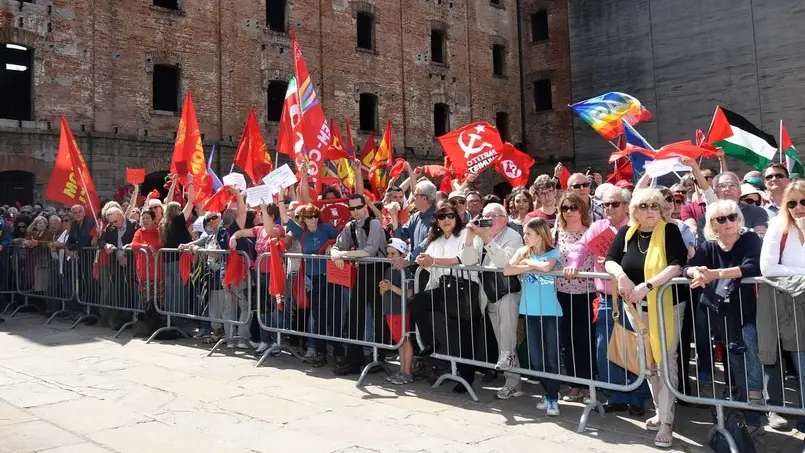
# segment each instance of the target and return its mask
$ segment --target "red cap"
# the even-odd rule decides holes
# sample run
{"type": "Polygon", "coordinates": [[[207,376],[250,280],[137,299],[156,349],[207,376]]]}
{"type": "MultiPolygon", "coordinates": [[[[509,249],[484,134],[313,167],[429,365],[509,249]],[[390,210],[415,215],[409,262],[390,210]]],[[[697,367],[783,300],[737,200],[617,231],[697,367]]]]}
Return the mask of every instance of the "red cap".
{"type": "Polygon", "coordinates": [[[620,180],[615,183],[616,187],[625,188],[630,190],[634,190],[635,186],[635,185],[626,180],[620,180]]]}
{"type": "Polygon", "coordinates": [[[155,199],[159,199],[160,197],[160,193],[155,189],[153,189],[147,196],[147,200],[155,199]]]}

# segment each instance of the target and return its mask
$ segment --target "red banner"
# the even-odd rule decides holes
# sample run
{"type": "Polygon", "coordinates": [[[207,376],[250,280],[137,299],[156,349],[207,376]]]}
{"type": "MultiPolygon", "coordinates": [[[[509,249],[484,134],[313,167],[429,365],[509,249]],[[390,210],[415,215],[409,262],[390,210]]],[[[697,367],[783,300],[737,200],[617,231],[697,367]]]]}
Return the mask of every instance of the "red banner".
{"type": "Polygon", "coordinates": [[[503,175],[509,182],[513,188],[522,187],[527,184],[530,174],[530,169],[536,161],[527,154],[518,150],[511,143],[505,143],[501,151],[500,157],[496,164],[496,170],[503,175]]]}
{"type": "Polygon", "coordinates": [[[260,184],[263,178],[273,169],[273,165],[259,126],[253,105],[248,115],[245,127],[235,156],[234,163],[243,170],[249,176],[253,183],[260,184]]]}
{"type": "Polygon", "coordinates": [[[296,79],[298,84],[296,92],[296,104],[298,105],[300,118],[297,124],[292,123],[296,143],[293,147],[297,150],[301,149],[308,161],[310,175],[315,177],[323,174],[324,156],[330,142],[330,132],[320,101],[317,96],[298,42],[294,31],[292,33],[292,41],[296,79]]]}
{"type": "Polygon", "coordinates": [[[177,170],[176,163],[181,161],[187,163],[188,173],[199,179],[206,174],[206,164],[202,145],[200,128],[199,127],[196,112],[192,99],[191,92],[188,90],[186,94],[178,129],[170,169],[172,174],[180,174],[177,170]]]}
{"type": "Polygon", "coordinates": [[[77,204],[82,205],[90,216],[94,217],[97,209],[100,209],[98,195],[88,169],[64,115],[60,115],[60,141],[55,164],[45,192],[46,199],[69,206],[77,204]]]}
{"type": "Polygon", "coordinates": [[[456,174],[469,173],[478,174],[492,166],[497,160],[503,147],[503,142],[497,128],[487,123],[480,122],[470,124],[439,137],[439,141],[446,155],[452,163],[452,169],[456,174]]]}

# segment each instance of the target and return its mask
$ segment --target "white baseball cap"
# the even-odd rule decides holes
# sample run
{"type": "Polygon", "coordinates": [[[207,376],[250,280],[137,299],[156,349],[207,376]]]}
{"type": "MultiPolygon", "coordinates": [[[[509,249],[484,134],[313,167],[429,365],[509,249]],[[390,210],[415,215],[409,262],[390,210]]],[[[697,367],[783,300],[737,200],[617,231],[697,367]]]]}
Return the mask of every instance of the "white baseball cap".
{"type": "Polygon", "coordinates": [[[406,242],[401,239],[397,238],[391,238],[387,246],[395,249],[399,251],[403,255],[407,255],[409,250],[408,251],[408,246],[406,242]]]}

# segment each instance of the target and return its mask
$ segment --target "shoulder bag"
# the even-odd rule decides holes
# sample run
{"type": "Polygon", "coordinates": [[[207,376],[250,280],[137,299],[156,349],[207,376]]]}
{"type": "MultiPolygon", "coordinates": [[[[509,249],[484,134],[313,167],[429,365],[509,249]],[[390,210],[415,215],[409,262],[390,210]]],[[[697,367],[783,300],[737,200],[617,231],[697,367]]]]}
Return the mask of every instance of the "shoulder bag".
{"type": "MultiPolygon", "coordinates": [[[[522,290],[519,277],[515,276],[504,276],[502,272],[498,271],[484,271],[479,273],[479,278],[485,294],[489,303],[496,303],[504,296],[510,293],[516,293],[522,290]]],[[[486,250],[484,247],[481,258],[481,266],[486,256],[486,250]]]]}
{"type": "Polygon", "coordinates": [[[635,374],[639,375],[641,371],[638,358],[639,344],[638,331],[643,338],[646,368],[647,370],[654,369],[656,365],[652,352],[649,332],[635,308],[635,304],[624,300],[625,310],[631,315],[638,332],[630,331],[620,322],[617,281],[613,279],[612,288],[612,314],[614,321],[613,330],[608,344],[607,359],[611,362],[635,374]]]}

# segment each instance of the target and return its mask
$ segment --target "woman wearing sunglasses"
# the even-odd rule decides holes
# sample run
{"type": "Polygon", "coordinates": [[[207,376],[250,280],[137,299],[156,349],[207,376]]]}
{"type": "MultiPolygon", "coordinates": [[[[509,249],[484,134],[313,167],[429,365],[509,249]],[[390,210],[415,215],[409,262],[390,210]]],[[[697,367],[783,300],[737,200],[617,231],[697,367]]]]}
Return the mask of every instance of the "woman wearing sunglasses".
{"type": "MultiPolygon", "coordinates": [[[[663,221],[661,211],[664,201],[662,193],[655,189],[636,189],[629,205],[630,225],[621,229],[616,236],[609,250],[605,264],[606,271],[617,279],[618,293],[629,303],[638,304],[638,313],[644,323],[648,325],[651,339],[649,347],[655,361],[660,364],[663,356],[661,348],[665,348],[670,382],[677,386],[677,358],[678,334],[685,308],[685,302],[678,302],[671,291],[658,292],[659,287],[680,274],[681,267],[687,263],[686,248],[678,227],[663,221]],[[660,322],[665,322],[667,341],[664,345],[660,340],[660,322]],[[663,304],[663,320],[659,316],[659,304],[663,304]]],[[[661,371],[651,375],[648,380],[657,414],[646,422],[646,429],[657,432],[654,441],[656,446],[666,448],[672,446],[675,398],[666,385],[661,371]]],[[[629,316],[630,325],[635,325],[636,321],[629,316]]]]}
{"type": "MultiPolygon", "coordinates": [[[[739,280],[760,275],[759,258],[761,239],[753,232],[743,230],[743,217],[737,203],[729,200],[721,200],[707,206],[704,234],[707,241],[700,244],[693,259],[683,270],[683,276],[693,279],[691,288],[703,288],[699,295],[699,303],[693,315],[696,329],[696,348],[699,352],[697,377],[699,393],[712,396],[714,392],[712,376],[712,356],[707,351],[713,350],[709,340],[713,335],[719,335],[728,347],[730,372],[727,376],[730,386],[738,386],[737,399],[759,405],[763,405],[763,370],[758,355],[758,336],[756,324],[757,302],[754,285],[741,285],[739,280]]],[[[756,412],[746,412],[745,416],[750,434],[754,435],[762,433],[763,427],[756,412]]]]}
{"type": "MultiPolygon", "coordinates": [[[[592,360],[591,356],[592,344],[592,321],[593,317],[592,302],[596,298],[593,279],[583,278],[570,279],[559,277],[555,281],[558,300],[564,314],[561,318],[560,335],[560,343],[567,375],[587,379],[591,378],[592,360]]],[[[557,219],[557,226],[553,233],[555,247],[560,251],[560,262],[567,263],[569,255],[592,223],[589,209],[584,199],[572,191],[563,195],[558,205],[559,215],[557,219]]],[[[586,386],[579,384],[570,384],[570,390],[562,401],[577,402],[589,397],[589,391],[586,386]]],[[[593,255],[589,253],[579,267],[579,271],[590,273],[593,269],[593,255]]]]}
{"type": "MultiPolygon", "coordinates": [[[[779,405],[783,403],[780,365],[782,352],[778,350],[778,337],[783,350],[791,352],[800,378],[800,398],[805,397],[805,328],[802,321],[805,317],[805,296],[798,291],[805,283],[805,180],[795,180],[785,190],[778,215],[771,220],[760,252],[760,269],[768,284],[759,285],[758,301],[766,306],[758,310],[757,319],[759,354],[768,378],[769,405],[779,405]]],[[[805,433],[805,417],[799,416],[797,422],[797,429],[805,433]]]]}

